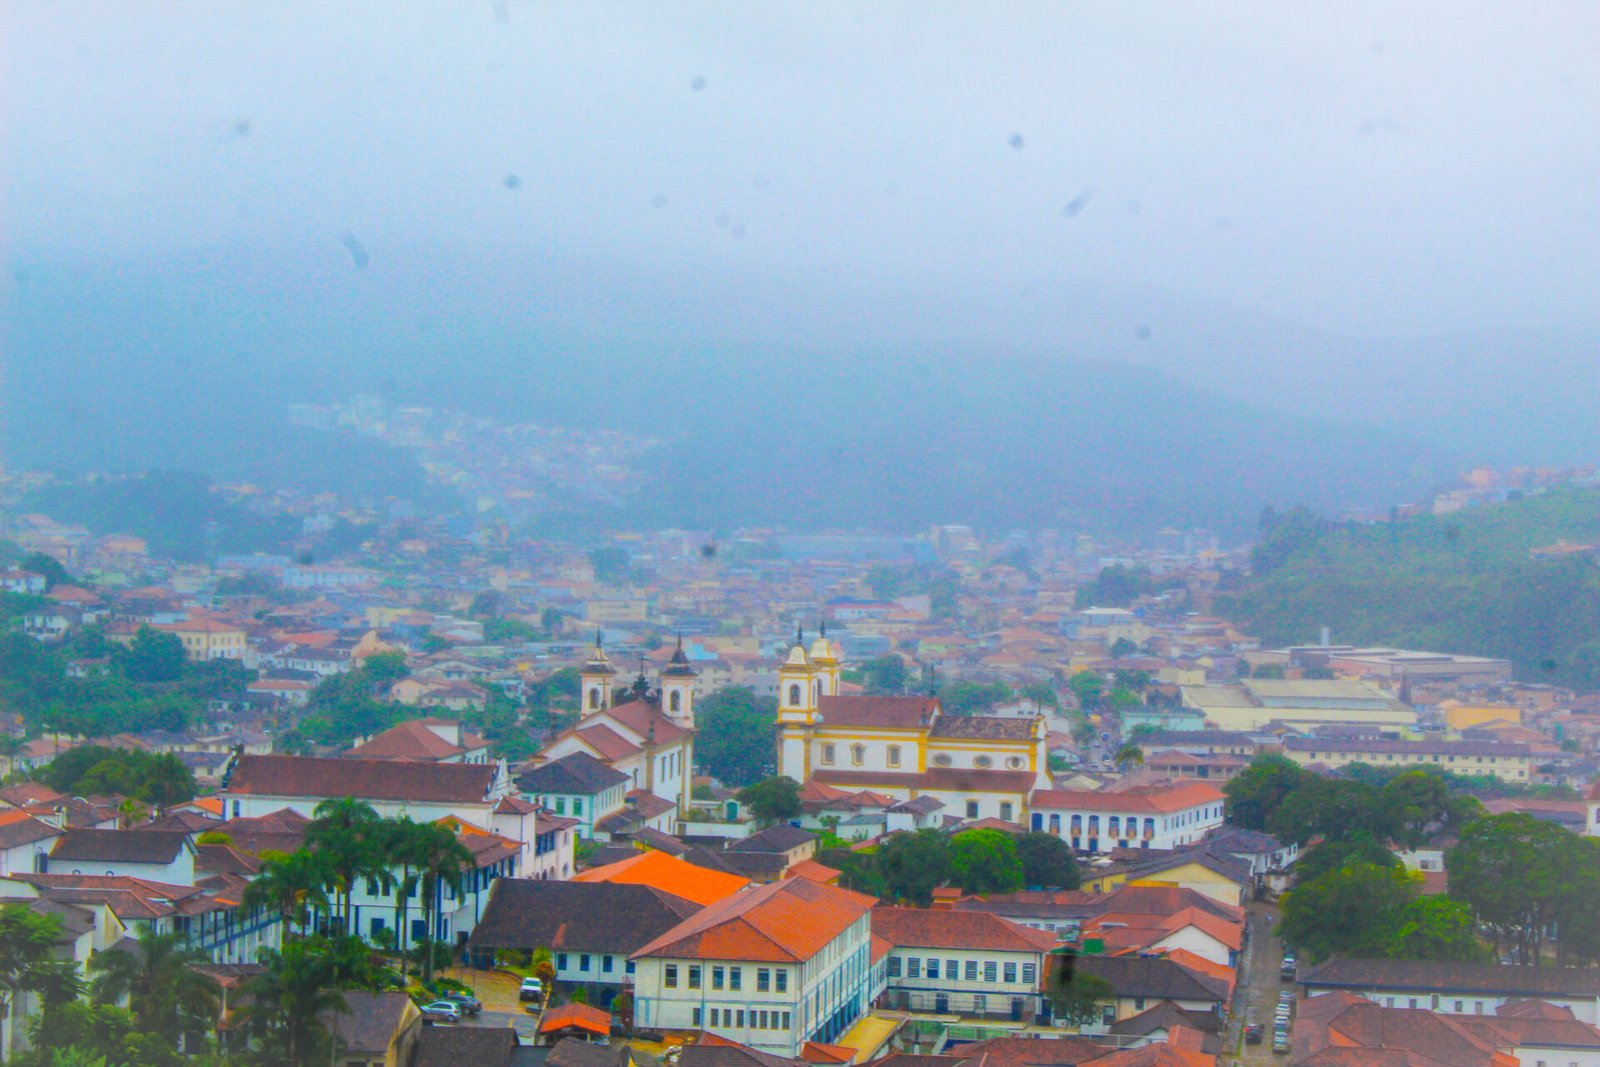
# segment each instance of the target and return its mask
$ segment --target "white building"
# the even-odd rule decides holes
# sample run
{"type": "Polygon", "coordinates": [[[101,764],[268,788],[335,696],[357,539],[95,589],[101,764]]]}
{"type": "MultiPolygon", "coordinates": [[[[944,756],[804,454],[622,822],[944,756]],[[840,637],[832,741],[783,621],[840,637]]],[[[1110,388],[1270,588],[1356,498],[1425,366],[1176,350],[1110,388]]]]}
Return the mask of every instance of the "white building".
{"type": "Polygon", "coordinates": [[[1032,929],[987,912],[880,907],[873,911],[873,934],[888,943],[886,1008],[923,1012],[1000,1017],[1018,1021],[1032,1020],[1040,1005],[1048,953],[1059,944],[1053,933],[1032,929]]]}
{"type": "Polygon", "coordinates": [[[582,715],[578,724],[562,734],[539,754],[541,765],[582,751],[627,777],[627,792],[642,790],[671,803],[678,811],[688,811],[692,780],[695,727],[693,703],[696,674],[679,645],[667,667],[661,671],[659,687],[651,688],[641,673],[631,690],[616,690],[615,672],[597,638],[581,676],[582,715]]]}
{"type": "Polygon", "coordinates": [[[1223,824],[1224,793],[1207,783],[1189,782],[1184,784],[1136,787],[1119,791],[1099,790],[1040,790],[1033,795],[1030,828],[1060,837],[1077,851],[1088,853],[1108,852],[1118,848],[1170,849],[1199,841],[1208,831],[1223,824]]]}
{"type": "Polygon", "coordinates": [[[774,1055],[794,1058],[807,1040],[831,1044],[868,1010],[872,988],[871,910],[873,898],[796,878],[754,888],[719,901],[665,933],[635,953],[635,1026],[663,1030],[705,1030],[774,1055]]]}

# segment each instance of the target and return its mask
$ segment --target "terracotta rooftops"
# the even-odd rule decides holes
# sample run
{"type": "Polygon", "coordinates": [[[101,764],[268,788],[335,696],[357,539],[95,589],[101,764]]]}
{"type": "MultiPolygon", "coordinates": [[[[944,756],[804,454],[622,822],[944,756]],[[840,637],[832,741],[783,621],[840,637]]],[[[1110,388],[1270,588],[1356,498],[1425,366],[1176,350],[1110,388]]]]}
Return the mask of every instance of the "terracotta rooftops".
{"type": "Polygon", "coordinates": [[[365,743],[350,750],[347,756],[371,759],[437,761],[488,747],[488,742],[463,730],[459,732],[462,744],[456,745],[430,727],[430,723],[441,723],[437,720],[408,720],[378,734],[365,743]]]}
{"type": "Polygon", "coordinates": [[[848,726],[910,729],[931,726],[940,713],[938,698],[921,696],[824,696],[819,699],[818,709],[824,726],[848,726]]]}
{"type": "Polygon", "coordinates": [[[225,794],[304,798],[352,796],[369,800],[477,803],[488,802],[498,768],[492,764],[455,764],[365,759],[243,755],[238,759],[224,789],[225,794]]]}
{"type": "Polygon", "coordinates": [[[788,879],[738,893],[706,908],[634,953],[634,957],[703,958],[803,963],[869,913],[875,898],[802,879],[788,879]]]}
{"type": "Polygon", "coordinates": [[[583,871],[573,877],[574,882],[603,882],[646,885],[700,905],[709,905],[740,891],[750,884],[748,880],[734,875],[698,866],[653,848],[628,859],[583,871]]]}
{"type": "Polygon", "coordinates": [[[1027,952],[1048,952],[1057,945],[1055,934],[1026,927],[990,913],[973,911],[935,910],[892,907],[874,908],[872,919],[873,932],[894,946],[1027,952]]]}
{"type": "Polygon", "coordinates": [[[1056,810],[1084,810],[1139,813],[1169,813],[1210,803],[1221,803],[1225,795],[1213,785],[1195,782],[1172,786],[1146,786],[1120,791],[1064,790],[1040,790],[1034,794],[1031,804],[1035,809],[1056,810]]]}

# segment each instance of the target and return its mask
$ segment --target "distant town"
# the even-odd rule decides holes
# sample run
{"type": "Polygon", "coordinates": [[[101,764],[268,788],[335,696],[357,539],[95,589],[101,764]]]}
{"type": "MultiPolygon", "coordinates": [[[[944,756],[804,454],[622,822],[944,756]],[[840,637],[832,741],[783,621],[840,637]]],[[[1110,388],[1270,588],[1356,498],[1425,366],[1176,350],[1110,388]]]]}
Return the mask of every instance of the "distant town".
{"type": "MultiPolygon", "coordinates": [[[[509,424],[365,399],[292,410],[297,426],[348,430],[415,454],[431,479],[472,503],[465,516],[238,484],[205,486],[206,505],[275,533],[271,548],[251,548],[203,506],[185,550],[162,551],[166,511],[120,527],[27,507],[64,478],[36,471],[4,474],[0,584],[0,1059],[45,1066],[98,1041],[130,1062],[311,1064],[758,1067],[1216,1067],[1233,1064],[1537,1067],[1600,1064],[1600,700],[1581,650],[1543,667],[1473,646],[1350,637],[1317,616],[1268,641],[1234,607],[1270,561],[1257,546],[1174,528],[1124,542],[1066,529],[993,532],[955,524],[904,534],[752,528],[726,532],[626,528],[567,542],[518,532],[548,510],[626,503],[645,486],[632,463],[657,440],[509,424]]],[[[1558,497],[1594,512],[1593,469],[1472,471],[1425,503],[1351,509],[1325,525],[1337,531],[1420,522],[1449,549],[1480,534],[1451,524],[1558,497]]],[[[1500,548],[1519,567],[1592,581],[1598,532],[1500,548]]]]}

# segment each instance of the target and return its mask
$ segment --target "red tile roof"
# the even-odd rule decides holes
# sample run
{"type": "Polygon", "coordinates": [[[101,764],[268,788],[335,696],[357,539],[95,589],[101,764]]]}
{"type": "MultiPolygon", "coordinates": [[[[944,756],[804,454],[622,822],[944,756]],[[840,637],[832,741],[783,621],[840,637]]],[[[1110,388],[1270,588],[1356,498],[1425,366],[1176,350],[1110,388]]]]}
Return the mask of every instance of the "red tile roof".
{"type": "Polygon", "coordinates": [[[1193,782],[1171,786],[1144,786],[1122,791],[1060,790],[1040,790],[1033,795],[1031,806],[1038,809],[1055,810],[1068,810],[1169,813],[1211,803],[1221,804],[1225,795],[1213,785],[1193,782]]]}
{"type": "Polygon", "coordinates": [[[1048,952],[1057,946],[1054,933],[1028,928],[988,912],[879,907],[873,910],[873,932],[897,947],[986,950],[1020,952],[1048,952]]]}
{"type": "Polygon", "coordinates": [[[921,696],[824,696],[819,699],[818,709],[824,725],[906,729],[930,726],[941,710],[938,698],[921,696]]]}
{"type": "Polygon", "coordinates": [[[605,882],[646,885],[701,905],[710,905],[740,891],[751,884],[748,880],[728,873],[698,866],[653,848],[630,858],[581,872],[571,879],[576,882],[605,882]]]}
{"type": "Polygon", "coordinates": [[[570,1028],[580,1029],[605,1036],[610,1033],[611,1014],[605,1010],[583,1003],[569,1003],[545,1010],[539,1025],[539,1033],[546,1034],[570,1028]]]}
{"type": "Polygon", "coordinates": [[[802,879],[787,879],[738,893],[708,907],[636,952],[634,957],[700,958],[798,963],[807,961],[869,912],[874,901],[872,897],[802,879]]]}
{"type": "Polygon", "coordinates": [[[487,803],[496,775],[496,764],[453,764],[343,758],[242,755],[235,765],[222,794],[301,798],[325,798],[350,796],[370,800],[405,801],[431,801],[445,803],[487,803]]]}
{"type": "Polygon", "coordinates": [[[363,758],[432,761],[442,760],[487,747],[486,741],[462,730],[463,745],[459,746],[451,743],[428,727],[430,723],[440,724],[441,720],[424,719],[403,722],[375,736],[365,743],[350,750],[349,756],[363,758]]]}

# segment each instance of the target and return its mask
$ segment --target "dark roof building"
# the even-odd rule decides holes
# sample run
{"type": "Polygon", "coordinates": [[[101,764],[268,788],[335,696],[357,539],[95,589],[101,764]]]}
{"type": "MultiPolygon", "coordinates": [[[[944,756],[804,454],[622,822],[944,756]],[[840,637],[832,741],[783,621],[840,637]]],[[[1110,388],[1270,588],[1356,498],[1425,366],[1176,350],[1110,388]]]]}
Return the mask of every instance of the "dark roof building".
{"type": "Polygon", "coordinates": [[[649,886],[636,884],[501,879],[494,883],[488,905],[468,941],[473,950],[546,948],[628,956],[700,911],[700,905],[649,886]]]}
{"type": "Polygon", "coordinates": [[[576,752],[551,761],[516,778],[518,788],[525,792],[539,796],[555,794],[592,796],[628,781],[628,776],[612,768],[586,752],[576,752]]]}

